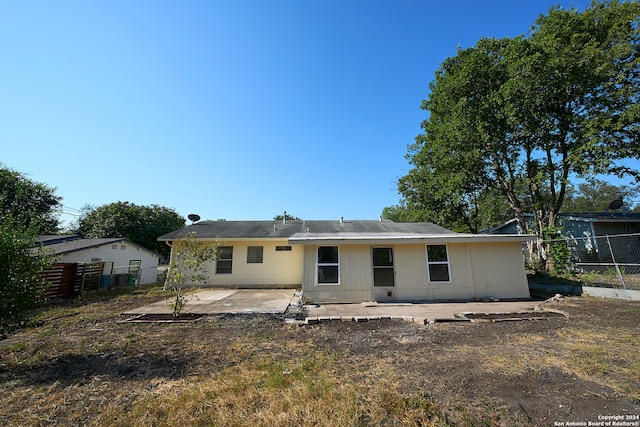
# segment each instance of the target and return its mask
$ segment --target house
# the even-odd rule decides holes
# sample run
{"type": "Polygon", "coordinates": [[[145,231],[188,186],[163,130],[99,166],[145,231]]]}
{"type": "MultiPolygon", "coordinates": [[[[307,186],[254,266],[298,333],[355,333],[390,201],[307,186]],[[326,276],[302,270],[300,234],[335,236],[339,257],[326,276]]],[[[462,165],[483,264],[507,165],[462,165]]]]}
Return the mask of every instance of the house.
{"type": "MultiPolygon", "coordinates": [[[[614,258],[617,262],[630,263],[640,263],[640,213],[561,213],[558,217],[558,224],[561,228],[559,237],[567,238],[575,260],[581,262],[611,262],[614,258]]],[[[518,225],[516,220],[512,219],[496,227],[484,231],[481,233],[494,234],[522,234],[522,230],[518,225]]],[[[535,219],[533,214],[525,214],[525,218],[533,229],[535,225],[535,219]]]]}
{"type": "Polygon", "coordinates": [[[139,284],[155,283],[157,279],[157,271],[160,255],[123,238],[107,238],[85,239],[69,236],[42,236],[38,239],[41,245],[51,250],[57,257],[57,263],[103,263],[102,275],[107,279],[106,285],[113,283],[114,275],[124,275],[135,274],[139,284]]]}
{"type": "Polygon", "coordinates": [[[477,235],[456,233],[430,223],[398,223],[380,220],[350,221],[342,219],[334,221],[202,221],[160,237],[160,241],[172,242],[183,237],[188,233],[195,233],[196,239],[205,243],[219,242],[218,258],[208,266],[208,278],[204,284],[217,287],[269,287],[302,288],[305,301],[317,303],[336,302],[460,300],[479,298],[530,298],[520,243],[533,237],[524,235],[477,235]]]}

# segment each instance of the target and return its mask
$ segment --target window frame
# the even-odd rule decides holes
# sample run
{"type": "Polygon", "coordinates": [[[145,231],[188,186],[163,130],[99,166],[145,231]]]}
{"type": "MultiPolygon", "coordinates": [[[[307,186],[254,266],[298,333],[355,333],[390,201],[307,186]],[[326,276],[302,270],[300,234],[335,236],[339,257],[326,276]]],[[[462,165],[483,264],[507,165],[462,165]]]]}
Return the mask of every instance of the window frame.
{"type": "Polygon", "coordinates": [[[395,268],[395,251],[393,246],[371,246],[371,258],[373,279],[373,284],[374,288],[389,287],[387,288],[396,287],[395,268]],[[376,270],[391,270],[391,278],[392,284],[376,284],[376,270]],[[380,250],[388,251],[389,255],[389,264],[380,263],[376,264],[376,257],[375,253],[380,250]]]}
{"type": "Polygon", "coordinates": [[[340,278],[341,273],[340,262],[340,247],[337,245],[317,245],[316,248],[316,258],[315,277],[315,281],[316,285],[321,286],[340,286],[340,278]],[[337,267],[337,282],[321,282],[319,279],[320,267],[337,267]],[[319,252],[320,248],[336,248],[337,252],[337,262],[320,262],[319,252]]]}
{"type": "Polygon", "coordinates": [[[437,284],[444,283],[451,283],[451,277],[450,257],[448,251],[448,245],[444,244],[425,244],[425,253],[427,264],[427,274],[428,282],[437,284]],[[429,246],[440,246],[444,247],[445,251],[446,261],[429,261],[429,246]],[[431,275],[431,265],[446,265],[447,271],[448,280],[432,280],[431,275]]]}
{"type": "Polygon", "coordinates": [[[264,247],[262,246],[247,246],[247,261],[245,261],[249,264],[262,264],[264,261],[264,247]],[[256,257],[257,254],[253,253],[254,257],[252,259],[251,252],[252,248],[254,250],[259,250],[259,257],[256,257]]]}
{"type": "Polygon", "coordinates": [[[233,268],[233,246],[219,246],[218,249],[218,255],[216,259],[216,275],[221,274],[232,274],[233,268]],[[230,258],[221,258],[223,249],[230,249],[230,258]],[[227,262],[228,264],[229,271],[219,271],[221,267],[226,267],[227,262]],[[220,265],[221,260],[225,264],[220,265]]]}

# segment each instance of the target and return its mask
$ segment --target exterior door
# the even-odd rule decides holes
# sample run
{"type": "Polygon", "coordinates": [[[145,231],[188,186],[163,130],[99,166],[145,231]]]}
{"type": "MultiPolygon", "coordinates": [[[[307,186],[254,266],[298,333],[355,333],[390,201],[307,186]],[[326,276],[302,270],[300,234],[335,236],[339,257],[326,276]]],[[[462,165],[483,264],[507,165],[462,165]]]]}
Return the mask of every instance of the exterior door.
{"type": "Polygon", "coordinates": [[[373,278],[374,292],[374,297],[376,301],[392,300],[396,300],[394,263],[393,248],[389,247],[373,247],[372,252],[373,278]]]}

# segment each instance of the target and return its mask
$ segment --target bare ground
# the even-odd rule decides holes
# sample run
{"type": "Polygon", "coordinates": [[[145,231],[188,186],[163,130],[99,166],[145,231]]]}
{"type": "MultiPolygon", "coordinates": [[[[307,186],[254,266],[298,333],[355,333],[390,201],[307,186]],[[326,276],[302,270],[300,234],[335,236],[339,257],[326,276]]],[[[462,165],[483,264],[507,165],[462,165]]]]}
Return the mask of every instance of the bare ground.
{"type": "Polygon", "coordinates": [[[562,422],[596,422],[603,416],[623,416],[633,423],[640,414],[640,303],[575,297],[544,305],[570,315],[539,320],[419,325],[399,321],[357,322],[333,322],[310,326],[292,326],[273,316],[222,316],[207,322],[171,324],[118,324],[119,312],[167,297],[157,290],[138,290],[130,293],[97,295],[81,302],[67,302],[45,308],[37,315],[38,325],[17,333],[0,342],[0,425],[390,425],[532,425],[549,426],[562,422]]]}

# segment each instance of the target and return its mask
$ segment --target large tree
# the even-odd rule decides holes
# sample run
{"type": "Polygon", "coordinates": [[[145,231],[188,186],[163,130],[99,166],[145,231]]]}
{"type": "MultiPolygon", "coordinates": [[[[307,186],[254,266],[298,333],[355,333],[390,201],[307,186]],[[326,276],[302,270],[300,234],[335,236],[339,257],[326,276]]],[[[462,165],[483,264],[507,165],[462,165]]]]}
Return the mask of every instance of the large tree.
{"type": "Polygon", "coordinates": [[[592,182],[587,182],[579,183],[577,189],[571,187],[567,188],[565,200],[563,205],[562,212],[571,213],[587,212],[596,213],[611,212],[610,207],[611,202],[618,199],[623,200],[623,209],[626,211],[633,211],[639,207],[635,205],[635,199],[638,192],[638,187],[623,185],[616,186],[601,180],[595,180],[592,182]]]}
{"type": "Polygon", "coordinates": [[[56,189],[43,183],[33,181],[21,173],[0,164],[0,222],[5,222],[12,218],[19,224],[27,229],[33,230],[41,234],[55,234],[59,228],[59,222],[58,215],[61,208],[61,197],[55,195],[56,189]]]}
{"type": "Polygon", "coordinates": [[[39,229],[26,227],[23,223],[12,218],[5,218],[0,223],[0,338],[22,324],[27,318],[28,311],[33,308],[41,301],[42,295],[47,286],[43,279],[42,272],[53,261],[53,257],[42,249],[36,248],[37,244],[36,239],[39,229]]]}
{"type": "Polygon", "coordinates": [[[538,219],[535,232],[554,226],[572,178],[591,178],[597,174],[639,177],[638,171],[628,168],[621,160],[640,157],[639,131],[640,59],[638,55],[640,28],[640,2],[593,2],[584,12],[554,8],[537,20],[528,36],[502,39],[481,39],[474,47],[458,50],[457,55],[444,61],[431,84],[429,97],[421,105],[430,115],[421,125],[424,131],[409,148],[408,158],[412,166],[410,172],[399,180],[399,192],[404,198],[395,210],[422,211],[421,217],[461,231],[476,231],[483,221],[480,209],[487,195],[497,194],[505,202],[524,230],[529,229],[523,214],[531,209],[538,219]]]}
{"type": "Polygon", "coordinates": [[[77,231],[81,236],[89,238],[97,238],[120,237],[126,238],[142,246],[155,251],[168,257],[170,250],[164,242],[158,242],[157,238],[162,235],[181,228],[185,226],[185,219],[172,209],[154,204],[149,206],[143,206],[127,202],[116,202],[98,207],[85,207],[78,223],[77,231]]]}

